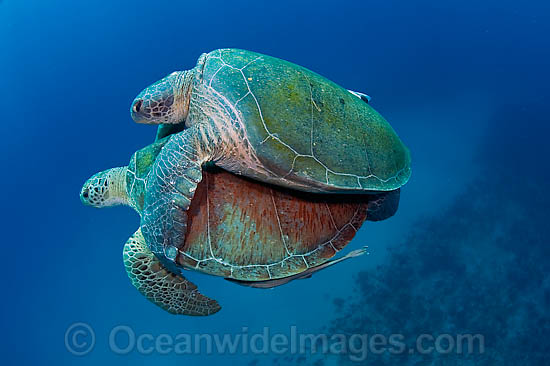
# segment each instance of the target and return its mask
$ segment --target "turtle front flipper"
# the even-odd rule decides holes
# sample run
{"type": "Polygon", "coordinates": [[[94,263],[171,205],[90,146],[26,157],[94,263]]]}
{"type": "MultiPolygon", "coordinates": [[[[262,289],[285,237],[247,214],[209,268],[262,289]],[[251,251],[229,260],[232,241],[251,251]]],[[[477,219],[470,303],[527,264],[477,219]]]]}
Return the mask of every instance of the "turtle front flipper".
{"type": "Polygon", "coordinates": [[[170,137],[159,154],[148,176],[141,225],[143,234],[152,252],[158,256],[163,256],[172,262],[176,262],[180,250],[184,245],[187,228],[187,212],[198,184],[202,179],[202,164],[212,158],[209,143],[206,139],[207,133],[201,130],[202,126],[198,124],[170,137]]]}
{"type": "Polygon", "coordinates": [[[180,275],[175,274],[168,270],[148,248],[140,229],[129,238],[124,247],[123,254],[125,268],[132,283],[140,292],[152,302],[171,313],[198,316],[204,316],[214,314],[222,308],[216,301],[201,294],[195,285],[180,275]]]}

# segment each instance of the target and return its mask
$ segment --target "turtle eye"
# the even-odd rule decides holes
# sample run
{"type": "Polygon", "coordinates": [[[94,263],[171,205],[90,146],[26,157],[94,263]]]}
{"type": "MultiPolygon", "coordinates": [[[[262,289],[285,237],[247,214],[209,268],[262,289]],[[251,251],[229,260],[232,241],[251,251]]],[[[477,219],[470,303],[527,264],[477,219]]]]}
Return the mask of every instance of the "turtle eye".
{"type": "Polygon", "coordinates": [[[143,101],[141,100],[137,100],[139,101],[136,101],[133,107],[133,109],[135,113],[139,113],[142,106],[143,101]]]}

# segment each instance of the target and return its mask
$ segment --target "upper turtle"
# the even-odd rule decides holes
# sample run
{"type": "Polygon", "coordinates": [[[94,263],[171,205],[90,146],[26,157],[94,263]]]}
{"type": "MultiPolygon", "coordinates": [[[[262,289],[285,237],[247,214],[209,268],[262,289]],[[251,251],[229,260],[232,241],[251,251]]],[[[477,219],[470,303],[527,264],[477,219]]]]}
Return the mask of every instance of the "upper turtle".
{"type": "Polygon", "coordinates": [[[229,171],[278,186],[307,192],[338,193],[370,193],[395,190],[407,182],[410,175],[410,156],[408,150],[385,119],[359,97],[325,78],[300,66],[272,57],[244,50],[224,49],[201,55],[195,68],[188,71],[175,72],[142,91],[132,105],[132,117],[139,123],[185,124],[185,129],[173,135],[160,152],[152,167],[145,194],[141,226],[147,243],[154,252],[172,261],[178,262],[188,225],[187,211],[202,176],[202,165],[209,161],[229,171]]]}
{"type": "Polygon", "coordinates": [[[239,49],[220,49],[201,56],[195,68],[188,71],[174,72],[141,92],[134,101],[131,110],[132,116],[137,123],[186,123],[187,127],[197,124],[211,124],[211,131],[219,136],[209,136],[209,144],[221,143],[226,144],[214,159],[220,165],[234,166],[236,159],[254,156],[261,172],[253,172],[251,168],[237,172],[279,185],[294,185],[298,189],[306,191],[393,190],[406,183],[410,175],[410,153],[387,121],[367,103],[333,82],[305,68],[277,58],[239,49]],[[275,182],[281,177],[293,182],[275,182]]]}

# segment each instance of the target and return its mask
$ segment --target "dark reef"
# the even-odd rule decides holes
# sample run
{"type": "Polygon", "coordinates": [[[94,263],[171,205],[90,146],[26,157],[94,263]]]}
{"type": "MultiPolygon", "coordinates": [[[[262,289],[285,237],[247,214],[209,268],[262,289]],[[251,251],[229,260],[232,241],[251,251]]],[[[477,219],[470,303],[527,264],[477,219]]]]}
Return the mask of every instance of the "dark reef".
{"type": "MultiPolygon", "coordinates": [[[[414,230],[401,242],[393,246],[387,260],[375,270],[363,271],[356,276],[356,294],[348,300],[334,299],[336,316],[325,329],[330,334],[403,334],[407,352],[370,354],[362,363],[372,365],[550,365],[550,333],[550,228],[548,224],[550,200],[547,190],[549,149],[545,143],[548,119],[544,106],[515,107],[506,106],[501,108],[490,123],[485,144],[479,148],[476,161],[480,174],[469,182],[451,205],[432,217],[419,218],[414,230]],[[440,335],[481,334],[484,338],[484,351],[474,348],[474,353],[458,352],[421,354],[408,349],[415,349],[417,336],[422,334],[440,335]],[[517,130],[503,129],[502,126],[516,126],[517,130]]],[[[347,354],[338,355],[338,364],[354,364],[347,354]]]]}

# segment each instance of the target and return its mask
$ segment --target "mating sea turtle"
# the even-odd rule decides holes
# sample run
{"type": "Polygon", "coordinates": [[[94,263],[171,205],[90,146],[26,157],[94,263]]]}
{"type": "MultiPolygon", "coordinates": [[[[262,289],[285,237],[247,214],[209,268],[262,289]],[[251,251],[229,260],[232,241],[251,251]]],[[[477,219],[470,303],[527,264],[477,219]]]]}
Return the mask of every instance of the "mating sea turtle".
{"type": "MultiPolygon", "coordinates": [[[[223,277],[241,284],[256,287],[273,287],[297,278],[302,278],[335,263],[364,253],[362,248],[336,260],[328,260],[351,240],[365,219],[382,220],[395,214],[399,200],[399,190],[372,195],[323,195],[292,191],[264,184],[211,167],[206,167],[188,211],[189,218],[184,243],[177,243],[181,253],[174,264],[163,256],[155,256],[149,249],[139,228],[127,242],[123,252],[125,268],[134,286],[150,300],[171,313],[191,315],[211,315],[220,309],[219,304],[198,292],[197,287],[183,276],[180,269],[190,269],[223,277]]],[[[131,206],[141,215],[151,176],[151,169],[164,146],[170,142],[171,136],[159,140],[134,154],[128,167],[113,168],[92,176],[81,189],[81,199],[87,205],[102,207],[124,204],[131,206]]]]}
{"type": "Polygon", "coordinates": [[[367,193],[396,190],[408,181],[410,174],[410,156],[408,150],[388,123],[372,108],[355,95],[316,73],[286,61],[253,52],[234,49],[220,49],[200,56],[196,66],[190,70],[173,73],[142,91],[134,101],[131,108],[132,117],[136,122],[154,124],[185,124],[184,130],[171,136],[164,146],[153,164],[147,181],[141,223],[141,228],[147,244],[153,253],[177,263],[181,256],[188,224],[188,211],[197,186],[203,177],[202,167],[205,162],[212,162],[228,171],[270,184],[306,192],[333,193],[367,193]]]}

